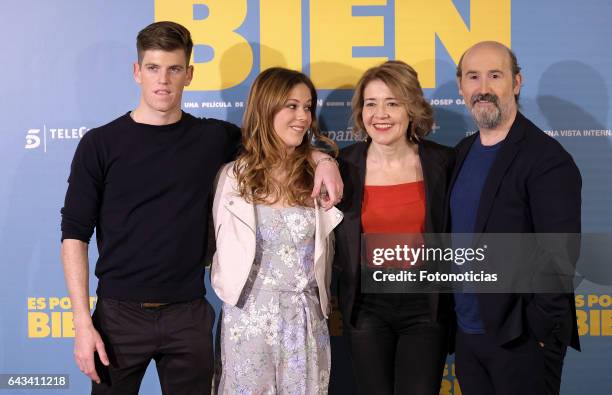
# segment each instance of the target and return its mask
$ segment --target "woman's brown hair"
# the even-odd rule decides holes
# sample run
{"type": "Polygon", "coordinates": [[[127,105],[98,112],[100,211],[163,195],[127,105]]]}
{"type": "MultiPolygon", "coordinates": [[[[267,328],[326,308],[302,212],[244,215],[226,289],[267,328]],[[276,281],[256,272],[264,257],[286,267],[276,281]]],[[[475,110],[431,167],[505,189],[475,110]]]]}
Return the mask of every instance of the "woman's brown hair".
{"type": "Polygon", "coordinates": [[[297,71],[276,67],[261,72],[256,78],[250,90],[246,108],[243,118],[242,135],[243,151],[233,166],[237,180],[239,193],[247,202],[273,204],[279,201],[289,205],[312,206],[311,193],[314,180],[314,164],[311,158],[314,140],[325,144],[337,152],[335,142],[319,134],[316,114],[317,94],[314,85],[306,75],[297,71]],[[291,91],[299,83],[307,86],[311,95],[311,105],[310,110],[312,122],[301,143],[292,153],[288,154],[284,144],[274,130],[274,117],[285,105],[291,91]],[[280,180],[273,176],[279,172],[284,173],[284,179],[280,180]]]}
{"type": "Polygon", "coordinates": [[[431,106],[424,97],[417,73],[412,67],[402,61],[392,60],[367,70],[356,85],[352,101],[352,115],[356,133],[367,133],[362,118],[362,113],[364,102],[364,90],[368,83],[377,79],[384,82],[393,93],[398,101],[403,104],[409,116],[410,121],[407,132],[407,138],[412,142],[417,143],[430,132],[433,126],[433,111],[431,106]]]}

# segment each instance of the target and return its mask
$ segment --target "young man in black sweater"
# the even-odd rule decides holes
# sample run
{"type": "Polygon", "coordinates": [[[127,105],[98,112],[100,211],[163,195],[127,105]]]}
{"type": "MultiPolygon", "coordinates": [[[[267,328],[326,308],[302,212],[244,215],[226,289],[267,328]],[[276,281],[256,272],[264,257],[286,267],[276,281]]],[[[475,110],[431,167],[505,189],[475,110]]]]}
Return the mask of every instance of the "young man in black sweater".
{"type": "MultiPolygon", "coordinates": [[[[92,394],[137,394],[142,378],[151,359],[155,360],[164,394],[209,394],[213,368],[212,335],[214,311],[204,297],[204,258],[206,250],[209,198],[216,173],[222,164],[232,160],[240,144],[240,129],[230,123],[209,119],[199,119],[181,111],[181,98],[184,87],[192,81],[193,69],[189,62],[193,44],[188,30],[174,22],[157,22],[143,29],[137,37],[138,62],[134,64],[134,78],[141,87],[141,99],[137,108],[106,125],[92,130],[82,137],[73,159],[62,217],[62,257],[67,285],[72,302],[76,335],[74,353],[79,369],[92,379],[92,394]],[[99,254],[95,272],[99,280],[97,289],[98,301],[92,318],[89,309],[88,243],[95,229],[99,254]]],[[[320,161],[325,155],[318,152],[314,159],[326,165],[318,166],[316,180],[324,179],[330,196],[327,206],[336,202],[341,193],[342,184],[333,161],[320,161]]],[[[318,180],[313,196],[322,185],[318,180]]]]}

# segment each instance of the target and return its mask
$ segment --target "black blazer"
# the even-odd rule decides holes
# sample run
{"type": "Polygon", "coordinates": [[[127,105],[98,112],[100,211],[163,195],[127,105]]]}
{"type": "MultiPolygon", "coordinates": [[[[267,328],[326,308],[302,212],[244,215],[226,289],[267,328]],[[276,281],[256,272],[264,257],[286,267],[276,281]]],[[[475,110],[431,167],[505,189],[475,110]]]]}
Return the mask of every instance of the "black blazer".
{"type": "MultiPolygon", "coordinates": [[[[476,218],[475,233],[581,233],[581,176],[572,158],[557,141],[547,135],[521,114],[517,113],[516,118],[496,157],[484,185],[476,218]]],[[[539,339],[546,340],[552,333],[563,343],[579,350],[574,294],[478,294],[481,313],[486,332],[495,334],[498,344],[502,345],[516,339],[529,328],[539,339]]],[[[456,164],[451,180],[451,191],[461,167],[478,133],[462,140],[456,147],[456,164]]]]}
{"type": "MultiPolygon", "coordinates": [[[[367,149],[369,144],[365,142],[359,142],[341,150],[339,157],[340,171],[344,184],[344,194],[346,198],[337,206],[344,214],[344,220],[335,228],[335,237],[336,241],[334,267],[339,274],[338,289],[339,304],[345,324],[350,325],[355,299],[360,289],[360,280],[361,218],[363,191],[365,182],[367,149]]],[[[424,139],[420,144],[418,149],[424,178],[426,205],[425,232],[429,233],[446,232],[445,224],[446,210],[445,200],[450,178],[454,163],[454,153],[452,149],[424,139]]],[[[442,303],[445,307],[441,309],[439,294],[429,294],[430,316],[436,320],[440,318],[442,310],[446,311],[450,308],[450,303],[442,303]]]]}

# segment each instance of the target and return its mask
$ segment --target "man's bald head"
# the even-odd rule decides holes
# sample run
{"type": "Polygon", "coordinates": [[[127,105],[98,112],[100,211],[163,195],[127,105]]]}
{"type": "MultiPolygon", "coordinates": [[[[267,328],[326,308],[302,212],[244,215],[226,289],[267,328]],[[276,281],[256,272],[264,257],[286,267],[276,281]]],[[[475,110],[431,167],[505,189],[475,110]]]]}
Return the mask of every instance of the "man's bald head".
{"type": "MultiPolygon", "coordinates": [[[[493,53],[497,53],[507,59],[513,79],[521,72],[521,68],[518,64],[517,58],[513,51],[505,45],[496,41],[483,41],[473,45],[464,52],[459,61],[456,70],[456,77],[461,81],[463,74],[463,64],[464,58],[469,57],[471,53],[477,52],[482,49],[489,50],[493,53]]],[[[515,95],[516,102],[518,102],[520,92],[515,95]]]]}
{"type": "Polygon", "coordinates": [[[522,76],[515,56],[510,49],[500,43],[491,41],[485,41],[474,45],[463,54],[457,68],[457,82],[460,95],[464,98],[466,106],[473,116],[478,127],[482,130],[490,130],[505,126],[513,120],[518,108],[518,99],[522,83],[522,76]]]}

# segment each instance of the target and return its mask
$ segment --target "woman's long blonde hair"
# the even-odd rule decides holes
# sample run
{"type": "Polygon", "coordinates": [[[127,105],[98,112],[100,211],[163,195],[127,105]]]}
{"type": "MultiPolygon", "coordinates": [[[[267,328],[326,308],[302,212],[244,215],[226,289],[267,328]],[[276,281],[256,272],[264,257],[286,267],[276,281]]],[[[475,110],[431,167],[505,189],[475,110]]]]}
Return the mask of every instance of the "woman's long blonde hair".
{"type": "Polygon", "coordinates": [[[242,134],[243,151],[236,161],[233,169],[237,180],[239,194],[248,202],[257,203],[273,204],[280,201],[291,206],[312,206],[311,192],[314,179],[314,164],[311,158],[313,147],[313,140],[327,144],[337,155],[337,147],[333,141],[319,134],[316,113],[317,95],[315,87],[309,78],[300,72],[283,68],[270,68],[260,73],[256,78],[250,90],[247,104],[243,119],[242,134]],[[300,83],[306,84],[310,92],[312,101],[310,109],[312,122],[300,145],[291,154],[287,153],[285,146],[274,130],[274,117],[285,105],[291,90],[300,83]],[[286,175],[281,181],[272,175],[280,171],[286,175]]]}

